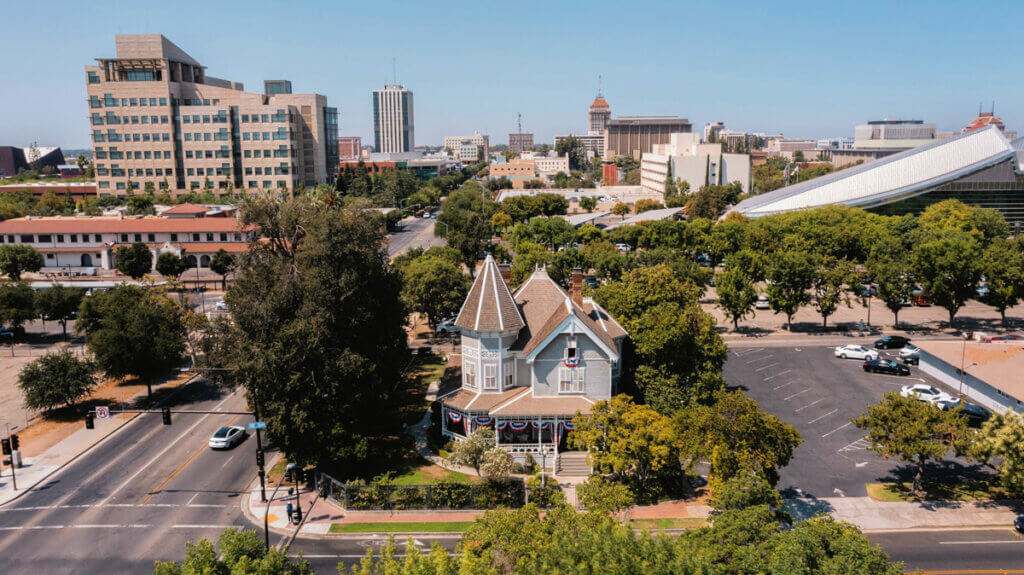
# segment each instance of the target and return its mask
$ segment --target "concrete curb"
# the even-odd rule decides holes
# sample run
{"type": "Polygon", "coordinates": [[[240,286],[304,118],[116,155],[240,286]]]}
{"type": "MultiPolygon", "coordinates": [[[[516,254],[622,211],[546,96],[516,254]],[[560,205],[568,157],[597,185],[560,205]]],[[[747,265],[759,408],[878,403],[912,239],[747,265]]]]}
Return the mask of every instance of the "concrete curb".
{"type": "Polygon", "coordinates": [[[999,524],[960,526],[913,527],[899,528],[862,529],[862,533],[869,534],[877,534],[907,532],[935,532],[952,531],[956,532],[963,531],[973,531],[1006,530],[1016,533],[1012,526],[1009,526],[1004,523],[999,524]]]}
{"type": "MultiPolygon", "coordinates": [[[[136,420],[140,414],[134,414],[112,430],[106,435],[88,446],[65,462],[55,468],[45,475],[36,480],[33,484],[23,488],[10,499],[0,505],[1,508],[15,501],[32,490],[36,486],[59,473],[72,463],[99,445],[105,442],[118,433],[126,426],[136,420]]],[[[186,386],[190,384],[203,375],[200,373],[196,373],[181,384],[175,392],[154,405],[157,406],[167,400],[186,386]]]]}

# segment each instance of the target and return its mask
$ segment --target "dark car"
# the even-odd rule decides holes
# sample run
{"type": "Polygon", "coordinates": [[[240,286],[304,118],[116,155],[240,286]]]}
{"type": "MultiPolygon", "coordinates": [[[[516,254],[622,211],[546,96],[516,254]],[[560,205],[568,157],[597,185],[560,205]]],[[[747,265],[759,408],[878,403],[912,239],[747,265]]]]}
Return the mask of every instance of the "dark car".
{"type": "Polygon", "coordinates": [[[905,347],[910,341],[910,339],[902,336],[889,335],[877,340],[873,343],[876,349],[896,349],[905,347]]]}
{"type": "Polygon", "coordinates": [[[1014,521],[1014,527],[1017,532],[1024,534],[1024,515],[1018,515],[1014,521]]]}
{"type": "Polygon", "coordinates": [[[957,404],[952,404],[940,401],[936,402],[936,406],[940,409],[945,411],[960,408],[960,413],[967,418],[968,425],[972,427],[980,427],[982,423],[988,420],[991,415],[989,411],[980,406],[968,403],[962,403],[962,407],[957,404]]]}
{"type": "Polygon", "coordinates": [[[882,373],[901,376],[910,374],[910,369],[903,365],[896,363],[895,361],[883,359],[867,360],[863,364],[864,371],[874,373],[882,373]]]}

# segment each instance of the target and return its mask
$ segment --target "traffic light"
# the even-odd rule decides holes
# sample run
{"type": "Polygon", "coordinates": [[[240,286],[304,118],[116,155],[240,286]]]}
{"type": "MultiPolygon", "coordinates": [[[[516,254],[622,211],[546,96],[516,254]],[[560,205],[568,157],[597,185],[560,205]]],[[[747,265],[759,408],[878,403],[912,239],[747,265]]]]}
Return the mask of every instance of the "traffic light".
{"type": "Polygon", "coordinates": [[[94,429],[94,415],[91,411],[85,414],[85,421],[86,429],[94,429]]]}
{"type": "Polygon", "coordinates": [[[19,438],[17,434],[12,434],[10,437],[11,444],[12,450],[18,450],[19,448],[19,438]]]}
{"type": "Polygon", "coordinates": [[[300,467],[296,467],[293,471],[293,480],[297,483],[304,483],[304,470],[300,467]]]}
{"type": "Polygon", "coordinates": [[[162,408],[162,419],[164,425],[171,425],[171,413],[170,409],[165,407],[166,408],[162,408]]]}
{"type": "Polygon", "coordinates": [[[292,481],[292,476],[293,468],[289,466],[285,470],[283,476],[283,480],[281,480],[285,483],[288,483],[292,481]]]}
{"type": "Polygon", "coordinates": [[[2,448],[2,455],[11,455],[12,452],[10,439],[6,438],[2,438],[0,441],[0,448],[2,448]]]}
{"type": "Polygon", "coordinates": [[[261,469],[263,468],[265,463],[265,458],[263,450],[256,450],[256,458],[257,466],[261,469]]]}

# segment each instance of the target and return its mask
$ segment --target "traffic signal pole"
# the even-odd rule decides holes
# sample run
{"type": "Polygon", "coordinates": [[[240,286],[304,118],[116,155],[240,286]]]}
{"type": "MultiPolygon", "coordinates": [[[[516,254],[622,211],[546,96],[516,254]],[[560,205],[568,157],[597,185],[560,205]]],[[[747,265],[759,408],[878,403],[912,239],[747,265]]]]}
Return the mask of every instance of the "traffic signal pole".
{"type": "Polygon", "coordinates": [[[7,427],[8,443],[11,447],[10,460],[11,464],[12,486],[14,491],[17,491],[16,479],[16,475],[15,470],[16,468],[14,452],[15,450],[14,442],[11,441],[10,426],[8,422],[7,427]]]}

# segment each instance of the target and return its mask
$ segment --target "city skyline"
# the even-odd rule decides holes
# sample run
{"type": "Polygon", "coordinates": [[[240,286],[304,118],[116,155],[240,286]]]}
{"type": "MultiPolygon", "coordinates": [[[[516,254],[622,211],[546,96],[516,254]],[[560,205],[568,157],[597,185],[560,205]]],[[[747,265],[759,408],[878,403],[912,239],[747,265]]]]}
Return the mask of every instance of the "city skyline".
{"type": "Polygon", "coordinates": [[[247,90],[259,91],[264,79],[289,79],[298,93],[322,93],[339,108],[340,134],[373,141],[372,91],[396,80],[416,93],[417,144],[440,145],[446,135],[480,132],[500,144],[516,129],[516,113],[523,114],[523,130],[535,133],[535,142],[550,144],[555,134],[587,133],[587,109],[597,92],[599,74],[613,115],[678,115],[689,119],[698,130],[707,122],[722,121],[728,128],[811,139],[852,135],[854,125],[885,117],[922,119],[945,131],[958,130],[975,117],[979,104],[994,109],[1012,131],[1024,129],[1023,81],[1006,70],[1001,55],[1012,49],[1012,24],[1022,9],[1011,3],[995,2],[970,10],[913,2],[893,8],[881,3],[802,10],[800,19],[745,3],[729,8],[650,3],[625,11],[613,5],[562,3],[535,17],[540,4],[522,4],[499,19],[467,9],[454,11],[460,18],[443,18],[425,6],[335,6],[317,3],[313,9],[282,13],[269,2],[219,6],[186,2],[173,6],[143,7],[129,2],[96,7],[59,2],[38,6],[22,3],[9,8],[10,21],[43,24],[50,33],[40,45],[37,26],[14,26],[6,36],[13,46],[36,46],[7,61],[8,70],[0,87],[0,123],[6,144],[87,148],[89,132],[83,66],[95,64],[94,56],[111,53],[115,33],[160,33],[189,50],[215,76],[243,82],[247,90]],[[261,33],[256,45],[248,31],[272,21],[277,30],[306,30],[301,38],[261,33]],[[519,34],[523,49],[512,51],[496,38],[519,34]],[[546,58],[556,65],[508,66],[525,58],[546,58]],[[185,18],[194,3],[208,18],[185,18]],[[561,50],[551,39],[563,39],[573,50],[561,50]],[[385,34],[395,40],[385,45],[375,40],[385,34]],[[981,12],[1000,18],[970,18],[981,12]],[[641,29],[628,43],[621,39],[641,29]]]}

